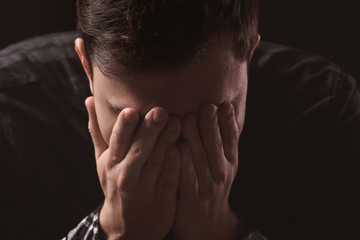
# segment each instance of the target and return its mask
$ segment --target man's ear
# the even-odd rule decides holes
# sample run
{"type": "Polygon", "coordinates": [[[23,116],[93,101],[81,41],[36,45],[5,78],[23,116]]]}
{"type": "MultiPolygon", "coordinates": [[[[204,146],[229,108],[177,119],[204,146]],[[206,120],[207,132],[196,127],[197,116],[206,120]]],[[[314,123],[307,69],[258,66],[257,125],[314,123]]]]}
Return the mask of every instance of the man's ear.
{"type": "Polygon", "coordinates": [[[78,37],[75,41],[75,49],[81,61],[83,67],[85,71],[88,78],[91,92],[93,95],[93,79],[92,79],[90,66],[87,60],[85,51],[85,47],[83,39],[79,38],[78,37]]]}
{"type": "Polygon", "coordinates": [[[252,50],[251,51],[251,52],[249,60],[249,63],[251,61],[253,54],[258,45],[259,45],[261,37],[259,33],[257,36],[256,42],[255,40],[252,50]]]}

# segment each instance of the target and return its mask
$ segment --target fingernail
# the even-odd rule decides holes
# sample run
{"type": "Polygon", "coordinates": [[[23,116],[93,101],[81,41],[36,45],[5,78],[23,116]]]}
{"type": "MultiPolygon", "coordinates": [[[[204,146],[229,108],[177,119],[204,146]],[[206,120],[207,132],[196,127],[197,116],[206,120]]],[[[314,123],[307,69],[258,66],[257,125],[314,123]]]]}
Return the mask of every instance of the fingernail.
{"type": "Polygon", "coordinates": [[[167,117],[167,113],[163,110],[157,109],[158,110],[154,110],[154,112],[152,116],[153,121],[158,122],[156,123],[161,123],[166,121],[168,116],[167,117]]]}
{"type": "Polygon", "coordinates": [[[216,118],[217,112],[217,107],[215,105],[211,104],[207,104],[207,106],[206,104],[202,110],[201,109],[202,113],[200,114],[200,118],[202,118],[206,120],[212,120],[216,118]]]}
{"type": "Polygon", "coordinates": [[[230,117],[233,115],[234,109],[232,104],[230,103],[228,103],[226,107],[226,115],[230,117]]]}
{"type": "Polygon", "coordinates": [[[210,115],[210,119],[214,119],[215,118],[217,114],[217,110],[218,110],[216,106],[212,106],[210,113],[209,117],[210,115]]]}
{"type": "Polygon", "coordinates": [[[137,117],[135,113],[129,109],[125,109],[123,110],[124,112],[124,119],[129,122],[133,122],[136,121],[137,117]]]}
{"type": "Polygon", "coordinates": [[[235,112],[234,107],[231,103],[230,105],[230,116],[233,116],[235,112]]]}

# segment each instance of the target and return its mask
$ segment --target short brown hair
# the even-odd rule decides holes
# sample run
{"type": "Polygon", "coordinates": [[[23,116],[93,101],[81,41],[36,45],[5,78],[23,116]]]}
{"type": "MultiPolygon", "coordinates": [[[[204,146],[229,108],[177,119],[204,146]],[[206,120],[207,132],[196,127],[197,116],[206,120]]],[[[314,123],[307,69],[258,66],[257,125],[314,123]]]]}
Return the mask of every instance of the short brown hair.
{"type": "Polygon", "coordinates": [[[236,48],[236,56],[241,61],[248,61],[253,44],[257,37],[258,29],[258,0],[77,0],[77,18],[78,30],[84,39],[86,55],[90,65],[93,61],[104,74],[116,76],[120,65],[127,70],[136,70],[148,68],[153,66],[172,65],[184,63],[205,52],[208,44],[212,38],[228,29],[232,33],[236,48]]]}

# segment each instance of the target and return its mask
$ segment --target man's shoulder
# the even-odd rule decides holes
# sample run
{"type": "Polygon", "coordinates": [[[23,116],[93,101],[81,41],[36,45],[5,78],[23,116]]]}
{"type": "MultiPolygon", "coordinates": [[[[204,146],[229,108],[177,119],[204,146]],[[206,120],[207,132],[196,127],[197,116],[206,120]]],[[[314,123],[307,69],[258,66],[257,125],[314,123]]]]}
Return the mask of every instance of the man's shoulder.
{"type": "Polygon", "coordinates": [[[74,40],[80,35],[76,32],[63,32],[61,33],[55,33],[27,39],[9,46],[0,51],[0,87],[14,87],[34,83],[48,83],[58,85],[72,85],[81,83],[76,79],[85,77],[81,65],[78,59],[74,47],[74,40]]]}

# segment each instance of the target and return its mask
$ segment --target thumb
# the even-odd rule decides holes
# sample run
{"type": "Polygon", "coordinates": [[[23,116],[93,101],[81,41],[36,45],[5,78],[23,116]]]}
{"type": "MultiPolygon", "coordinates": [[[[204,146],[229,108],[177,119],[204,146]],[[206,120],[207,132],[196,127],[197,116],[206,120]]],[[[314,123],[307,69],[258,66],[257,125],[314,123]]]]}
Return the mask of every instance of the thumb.
{"type": "Polygon", "coordinates": [[[96,161],[97,160],[101,155],[107,148],[108,147],[104,140],[99,127],[96,114],[94,103],[94,97],[92,96],[90,97],[89,97],[85,100],[85,104],[88,112],[89,117],[88,128],[94,145],[96,161]]]}

